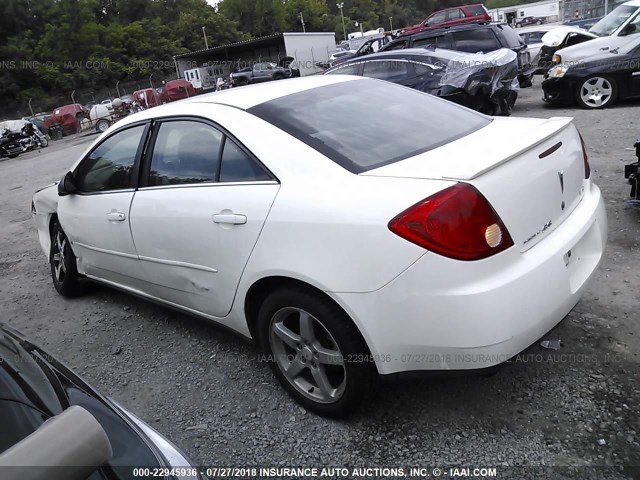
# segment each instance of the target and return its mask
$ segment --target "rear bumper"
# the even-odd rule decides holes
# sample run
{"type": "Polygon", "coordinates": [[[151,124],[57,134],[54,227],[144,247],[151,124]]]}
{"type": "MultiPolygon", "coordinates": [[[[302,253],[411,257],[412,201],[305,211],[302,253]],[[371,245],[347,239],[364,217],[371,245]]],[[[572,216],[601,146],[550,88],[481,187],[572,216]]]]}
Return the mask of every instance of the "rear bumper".
{"type": "Polygon", "coordinates": [[[331,294],[349,313],[361,330],[380,374],[427,370],[467,370],[487,368],[505,362],[525,349],[559,323],[578,302],[588,282],[600,263],[606,242],[607,222],[604,204],[599,189],[590,183],[590,189],[574,212],[544,240],[524,253],[512,248],[496,256],[476,262],[455,261],[435,254],[427,253],[391,282],[377,291],[368,293],[335,293],[331,294]],[[570,251],[569,263],[565,265],[566,254],[570,251]]]}

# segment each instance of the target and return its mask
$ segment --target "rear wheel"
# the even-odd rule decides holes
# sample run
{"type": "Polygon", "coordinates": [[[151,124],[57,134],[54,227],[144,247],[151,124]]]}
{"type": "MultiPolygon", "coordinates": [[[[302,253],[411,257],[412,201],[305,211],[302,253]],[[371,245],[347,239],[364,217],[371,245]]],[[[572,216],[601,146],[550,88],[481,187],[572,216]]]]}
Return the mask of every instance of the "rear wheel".
{"type": "Polygon", "coordinates": [[[77,270],[76,259],[71,247],[69,240],[57,221],[53,226],[51,239],[50,258],[51,273],[54,286],[60,295],[67,297],[72,297],[80,295],[83,291],[77,270]]]}
{"type": "Polygon", "coordinates": [[[593,109],[605,108],[611,106],[615,101],[617,97],[617,86],[612,78],[602,75],[595,75],[584,80],[580,83],[576,92],[576,99],[580,106],[584,108],[593,109]]]}
{"type": "Polygon", "coordinates": [[[274,374],[290,395],[306,408],[321,415],[337,417],[351,413],[375,384],[376,378],[375,366],[371,362],[362,338],[349,317],[336,305],[328,299],[317,293],[299,289],[286,288],[274,292],[268,296],[260,309],[258,323],[260,345],[274,374]]]}
{"type": "Polygon", "coordinates": [[[101,132],[105,132],[109,127],[110,126],[110,122],[109,121],[105,119],[102,119],[97,122],[96,127],[97,131],[101,132]]]}

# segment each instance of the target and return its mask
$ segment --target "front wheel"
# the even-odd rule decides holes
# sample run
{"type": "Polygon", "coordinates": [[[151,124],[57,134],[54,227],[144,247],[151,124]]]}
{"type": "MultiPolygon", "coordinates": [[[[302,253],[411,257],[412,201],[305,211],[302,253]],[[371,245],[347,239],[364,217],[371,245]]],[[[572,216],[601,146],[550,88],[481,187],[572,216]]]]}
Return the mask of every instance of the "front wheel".
{"type": "Polygon", "coordinates": [[[362,401],[375,383],[376,377],[375,367],[368,355],[366,346],[352,321],[339,307],[326,297],[306,290],[286,288],[274,292],[267,297],[260,310],[258,322],[258,333],[262,350],[273,372],[288,393],[306,408],[323,416],[338,417],[351,413],[362,401]]]}
{"type": "Polygon", "coordinates": [[[48,141],[46,137],[43,136],[38,138],[38,142],[41,148],[44,148],[48,146],[48,141]]]}
{"type": "Polygon", "coordinates": [[[609,107],[615,102],[617,95],[617,86],[612,78],[602,75],[595,75],[584,80],[580,83],[576,92],[576,100],[581,107],[589,109],[597,109],[609,107]]]}
{"type": "Polygon", "coordinates": [[[76,259],[68,239],[60,224],[56,222],[53,227],[51,239],[50,258],[50,263],[52,278],[54,286],[60,295],[67,297],[72,297],[80,295],[83,291],[77,270],[76,259]]]}

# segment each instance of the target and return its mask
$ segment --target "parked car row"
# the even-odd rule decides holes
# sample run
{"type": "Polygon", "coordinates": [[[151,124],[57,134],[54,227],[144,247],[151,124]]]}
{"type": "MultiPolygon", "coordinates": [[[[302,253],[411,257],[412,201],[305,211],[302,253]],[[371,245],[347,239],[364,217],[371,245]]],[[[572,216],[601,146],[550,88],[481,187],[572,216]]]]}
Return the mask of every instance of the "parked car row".
{"type": "Polygon", "coordinates": [[[471,54],[438,48],[433,50],[418,48],[385,51],[350,60],[326,71],[326,75],[346,74],[362,76],[384,80],[410,87],[457,103],[493,116],[499,112],[504,115],[509,115],[517,97],[518,87],[516,54],[508,49],[502,49],[486,54],[471,54]]]}
{"type": "MultiPolygon", "coordinates": [[[[589,29],[589,33],[598,37],[555,51],[552,58],[552,67],[546,72],[542,86],[544,91],[544,100],[551,103],[570,104],[576,103],[583,108],[595,109],[609,107],[619,100],[634,98],[640,98],[640,0],[632,0],[618,6],[589,29]]],[[[551,31],[544,36],[544,40],[556,31],[551,31]]]]}

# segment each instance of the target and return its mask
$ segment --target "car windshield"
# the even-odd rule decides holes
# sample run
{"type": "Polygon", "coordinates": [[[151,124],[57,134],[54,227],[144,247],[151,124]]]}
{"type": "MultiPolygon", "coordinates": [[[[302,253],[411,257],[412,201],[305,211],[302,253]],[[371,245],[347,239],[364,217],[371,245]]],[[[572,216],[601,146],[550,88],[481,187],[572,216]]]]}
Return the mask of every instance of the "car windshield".
{"type": "Polygon", "coordinates": [[[419,91],[376,80],[356,80],[325,86],[278,98],[251,108],[249,112],[276,126],[302,141],[353,173],[359,173],[408,158],[453,141],[485,126],[491,122],[489,118],[419,91]]]}
{"type": "Polygon", "coordinates": [[[590,32],[600,36],[607,36],[611,35],[632,16],[638,13],[640,7],[621,5],[608,14],[589,29],[590,32]]]}

